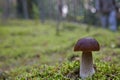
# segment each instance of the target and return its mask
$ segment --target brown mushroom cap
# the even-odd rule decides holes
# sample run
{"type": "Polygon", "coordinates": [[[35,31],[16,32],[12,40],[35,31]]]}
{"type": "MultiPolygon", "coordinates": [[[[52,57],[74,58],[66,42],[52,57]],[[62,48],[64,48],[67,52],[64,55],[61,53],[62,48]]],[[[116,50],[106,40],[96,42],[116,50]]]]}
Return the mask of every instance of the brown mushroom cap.
{"type": "Polygon", "coordinates": [[[85,38],[79,39],[74,48],[74,51],[99,51],[100,47],[99,44],[94,38],[88,37],[89,38],[85,38]]]}

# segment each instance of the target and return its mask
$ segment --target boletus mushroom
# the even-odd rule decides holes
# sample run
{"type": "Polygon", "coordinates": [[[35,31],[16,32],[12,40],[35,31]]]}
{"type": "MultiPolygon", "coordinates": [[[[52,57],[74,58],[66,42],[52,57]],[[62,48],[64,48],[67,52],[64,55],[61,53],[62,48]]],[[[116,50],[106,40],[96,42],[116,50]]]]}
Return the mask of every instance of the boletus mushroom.
{"type": "Polygon", "coordinates": [[[80,74],[79,74],[82,79],[84,79],[88,77],[91,77],[95,72],[95,68],[94,70],[93,64],[92,51],[99,51],[100,49],[99,43],[93,38],[89,37],[85,38],[84,38],[77,40],[79,41],[75,44],[74,49],[74,51],[82,51],[82,58],[80,66],[80,74]]]}

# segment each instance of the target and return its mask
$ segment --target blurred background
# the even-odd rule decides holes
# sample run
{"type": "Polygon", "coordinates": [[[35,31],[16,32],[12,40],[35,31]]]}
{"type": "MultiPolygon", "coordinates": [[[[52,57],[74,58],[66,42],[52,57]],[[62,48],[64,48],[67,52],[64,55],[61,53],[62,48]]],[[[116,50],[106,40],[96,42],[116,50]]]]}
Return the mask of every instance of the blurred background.
{"type": "MultiPolygon", "coordinates": [[[[50,65],[54,65],[57,63],[70,62],[76,60],[80,60],[81,52],[74,52],[73,50],[74,46],[78,39],[85,37],[94,37],[100,43],[101,49],[101,50],[97,52],[96,51],[94,55],[94,59],[96,63],[105,62],[110,62],[110,64],[114,64],[120,66],[120,26],[120,14],[119,16],[120,9],[119,8],[120,4],[120,0],[116,0],[116,4],[118,7],[118,13],[119,13],[116,19],[117,19],[117,30],[115,31],[110,30],[107,28],[102,28],[99,17],[100,16],[96,9],[96,7],[95,0],[0,0],[0,78],[6,78],[4,79],[11,78],[20,77],[19,74],[21,74],[25,72],[20,70],[20,71],[16,69],[22,68],[20,69],[26,69],[26,73],[27,72],[27,68],[30,69],[28,68],[32,66],[36,66],[38,67],[44,64],[50,65]]],[[[13,80],[15,79],[10,79],[13,80]]]]}
{"type": "MultiPolygon", "coordinates": [[[[59,0],[0,0],[0,14],[1,20],[12,19],[39,19],[44,21],[45,20],[50,19],[54,20],[58,19],[59,12],[58,7],[60,3],[59,1],[61,1],[59,0]]],[[[63,5],[67,5],[68,9],[67,18],[65,19],[69,21],[82,22],[89,23],[94,24],[94,25],[99,23],[98,19],[96,22],[96,16],[97,16],[95,11],[95,0],[61,0],[62,1],[61,4],[63,5]]],[[[116,0],[117,5],[119,5],[119,0],[116,0]]]]}
{"type": "MultiPolygon", "coordinates": [[[[50,19],[53,20],[59,20],[59,17],[62,17],[58,14],[60,13],[58,8],[60,3],[62,6],[66,5],[67,7],[67,16],[65,20],[75,22],[82,22],[96,25],[100,23],[98,18],[98,14],[96,14],[95,0],[5,0],[1,0],[0,3],[0,16],[2,21],[4,22],[4,20],[11,19],[31,19],[35,20],[35,19],[39,20],[38,19],[42,21],[43,23],[46,20],[50,19]]],[[[119,5],[119,0],[116,0],[117,5],[119,5]]]]}

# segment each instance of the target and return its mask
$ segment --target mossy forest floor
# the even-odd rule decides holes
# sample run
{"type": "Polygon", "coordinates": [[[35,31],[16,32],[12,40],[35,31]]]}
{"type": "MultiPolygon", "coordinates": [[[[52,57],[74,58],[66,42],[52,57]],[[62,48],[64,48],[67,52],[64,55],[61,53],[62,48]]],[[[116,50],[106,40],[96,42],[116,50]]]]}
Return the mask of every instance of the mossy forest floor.
{"type": "Polygon", "coordinates": [[[74,46],[78,39],[85,37],[92,37],[96,39],[99,43],[101,48],[100,47],[100,51],[94,52],[93,51],[94,65],[96,72],[94,76],[90,78],[87,79],[90,80],[120,80],[120,30],[116,31],[118,32],[113,32],[109,30],[100,28],[100,27],[82,24],[79,24],[67,22],[61,23],[60,28],[60,34],[56,36],[56,23],[52,21],[47,21],[43,24],[38,21],[12,20],[14,21],[10,21],[6,24],[2,25],[0,25],[0,80],[80,80],[79,74],[79,70],[81,55],[82,52],[74,52],[73,50],[74,46]],[[89,32],[85,30],[88,28],[86,27],[90,27],[90,28],[89,32]]]}

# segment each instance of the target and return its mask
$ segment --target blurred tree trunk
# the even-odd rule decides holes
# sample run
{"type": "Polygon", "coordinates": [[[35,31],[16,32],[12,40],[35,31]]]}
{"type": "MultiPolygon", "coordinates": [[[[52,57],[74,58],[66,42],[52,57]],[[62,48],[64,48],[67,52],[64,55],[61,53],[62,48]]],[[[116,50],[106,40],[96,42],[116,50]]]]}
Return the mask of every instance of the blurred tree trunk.
{"type": "Polygon", "coordinates": [[[27,0],[22,0],[23,12],[25,19],[28,19],[29,18],[28,9],[27,0]]]}
{"type": "Polygon", "coordinates": [[[16,0],[10,0],[10,18],[15,18],[16,16],[16,0]]]}
{"type": "Polygon", "coordinates": [[[56,31],[56,35],[60,35],[60,25],[62,21],[62,10],[63,4],[63,0],[58,0],[57,3],[57,20],[56,31]]]}
{"type": "Polygon", "coordinates": [[[45,10],[44,5],[44,1],[42,0],[37,0],[39,9],[40,19],[43,24],[45,21],[45,11],[44,8],[45,10]]]}
{"type": "Polygon", "coordinates": [[[4,0],[3,2],[2,9],[3,7],[2,19],[2,23],[5,24],[7,23],[7,20],[9,16],[10,12],[10,0],[4,0]]]}
{"type": "Polygon", "coordinates": [[[49,18],[53,18],[52,15],[52,1],[50,0],[48,0],[49,7],[48,5],[49,12],[49,16],[48,14],[49,18]]]}
{"type": "Polygon", "coordinates": [[[3,18],[6,19],[9,17],[10,11],[10,0],[5,0],[3,8],[4,8],[3,13],[3,18]]]}
{"type": "Polygon", "coordinates": [[[73,12],[74,22],[76,18],[76,0],[74,0],[72,1],[73,5],[73,12]]]}
{"type": "Polygon", "coordinates": [[[27,0],[27,5],[28,9],[27,9],[29,14],[29,18],[32,18],[33,20],[34,16],[34,11],[33,13],[34,9],[33,11],[33,5],[36,5],[36,0],[27,0]]]}
{"type": "Polygon", "coordinates": [[[17,11],[17,15],[19,18],[23,17],[23,13],[22,2],[21,0],[17,0],[16,2],[17,4],[17,8],[16,6],[17,11]]]}

